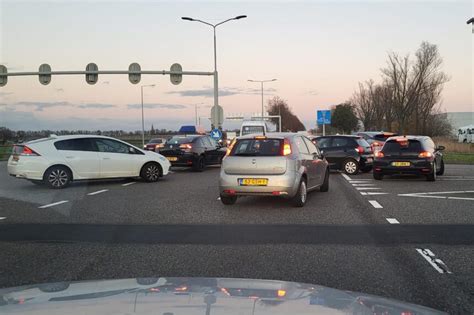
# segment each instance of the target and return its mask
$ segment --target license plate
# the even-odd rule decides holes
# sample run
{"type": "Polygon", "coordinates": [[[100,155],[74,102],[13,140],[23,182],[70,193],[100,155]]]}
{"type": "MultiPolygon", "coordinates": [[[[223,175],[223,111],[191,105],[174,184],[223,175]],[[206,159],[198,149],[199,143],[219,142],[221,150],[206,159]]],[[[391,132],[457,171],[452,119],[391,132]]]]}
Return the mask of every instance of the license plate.
{"type": "Polygon", "coordinates": [[[410,162],[392,162],[392,164],[391,162],[392,166],[399,167],[406,167],[410,166],[410,162]]]}
{"type": "Polygon", "coordinates": [[[243,178],[239,179],[239,185],[242,186],[267,186],[268,182],[268,179],[260,178],[243,178]]]}
{"type": "Polygon", "coordinates": [[[179,159],[176,157],[165,157],[170,161],[176,161],[179,159]]]}

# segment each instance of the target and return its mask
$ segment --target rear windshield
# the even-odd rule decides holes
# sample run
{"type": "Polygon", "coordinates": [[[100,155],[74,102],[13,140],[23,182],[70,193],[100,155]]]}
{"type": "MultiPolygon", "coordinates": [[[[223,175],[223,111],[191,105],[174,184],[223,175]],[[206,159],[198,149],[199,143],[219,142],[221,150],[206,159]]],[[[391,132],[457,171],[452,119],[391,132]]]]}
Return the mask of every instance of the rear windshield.
{"type": "Polygon", "coordinates": [[[422,151],[422,147],[421,143],[417,140],[399,141],[393,140],[389,140],[391,141],[387,141],[383,147],[382,151],[385,153],[398,153],[402,154],[407,153],[418,153],[422,151]]]}
{"type": "Polygon", "coordinates": [[[149,142],[149,143],[154,144],[160,144],[164,141],[161,139],[151,139],[149,142]]]}
{"type": "Polygon", "coordinates": [[[193,137],[175,136],[174,136],[166,142],[167,145],[180,144],[191,143],[196,138],[194,137],[193,137]]]}
{"type": "Polygon", "coordinates": [[[12,154],[14,155],[18,155],[22,153],[23,151],[24,146],[22,145],[14,145],[12,149],[12,154]]]}
{"type": "Polygon", "coordinates": [[[395,136],[397,135],[395,134],[377,134],[373,136],[373,139],[384,142],[385,141],[390,137],[395,136]]]}
{"type": "Polygon", "coordinates": [[[262,126],[243,126],[242,130],[242,134],[240,135],[256,134],[263,134],[264,130],[264,127],[262,126]]]}
{"type": "Polygon", "coordinates": [[[356,138],[356,141],[359,146],[366,147],[370,147],[370,145],[365,139],[361,138],[356,138]]]}
{"type": "Polygon", "coordinates": [[[234,146],[230,155],[233,156],[280,156],[282,151],[282,146],[283,140],[279,139],[241,139],[243,140],[238,140],[234,146]]]}

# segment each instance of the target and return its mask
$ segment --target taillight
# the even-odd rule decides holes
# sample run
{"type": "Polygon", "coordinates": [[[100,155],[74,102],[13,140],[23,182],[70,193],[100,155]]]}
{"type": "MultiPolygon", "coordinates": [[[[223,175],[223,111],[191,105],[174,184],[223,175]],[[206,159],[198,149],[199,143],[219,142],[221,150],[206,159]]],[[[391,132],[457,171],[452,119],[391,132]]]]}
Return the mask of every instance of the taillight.
{"type": "Polygon", "coordinates": [[[384,153],[381,151],[376,151],[374,154],[375,157],[378,158],[382,158],[384,157],[384,153]]]}
{"type": "Polygon", "coordinates": [[[418,157],[421,158],[429,158],[433,157],[433,154],[431,152],[425,151],[423,151],[419,153],[418,157]]]}
{"type": "Polygon", "coordinates": [[[284,290],[278,290],[277,292],[277,296],[280,297],[285,297],[286,295],[286,291],[284,290]]]}
{"type": "Polygon", "coordinates": [[[358,146],[358,147],[354,149],[360,154],[362,154],[364,152],[364,148],[362,146],[358,146]]]}
{"type": "Polygon", "coordinates": [[[288,139],[284,139],[283,150],[282,155],[285,156],[290,155],[292,152],[290,143],[288,139]]]}
{"type": "Polygon", "coordinates": [[[25,156],[39,156],[39,154],[34,151],[30,148],[26,146],[23,146],[23,149],[21,153],[20,154],[20,155],[25,156]]]}
{"type": "Polygon", "coordinates": [[[164,144],[157,144],[156,143],[155,148],[163,148],[164,146],[164,144]]]}
{"type": "Polygon", "coordinates": [[[226,155],[224,156],[229,156],[236,142],[236,138],[235,137],[227,148],[226,153],[226,155]]]}
{"type": "Polygon", "coordinates": [[[187,150],[191,150],[192,149],[192,145],[188,143],[189,144],[182,144],[178,147],[181,149],[187,150]]]}

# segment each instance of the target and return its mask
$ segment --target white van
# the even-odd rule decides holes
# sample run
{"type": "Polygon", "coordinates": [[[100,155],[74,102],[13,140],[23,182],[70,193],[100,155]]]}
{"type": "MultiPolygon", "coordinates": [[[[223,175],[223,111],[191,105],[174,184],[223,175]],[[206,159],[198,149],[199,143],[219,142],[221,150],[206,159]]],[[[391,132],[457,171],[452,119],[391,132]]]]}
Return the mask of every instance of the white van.
{"type": "Polygon", "coordinates": [[[268,128],[266,122],[262,121],[244,121],[241,126],[240,132],[240,136],[243,136],[251,134],[265,134],[268,132],[268,128]]]}
{"type": "Polygon", "coordinates": [[[471,124],[471,125],[460,127],[458,131],[458,142],[463,143],[473,143],[474,129],[474,125],[471,124]]]}

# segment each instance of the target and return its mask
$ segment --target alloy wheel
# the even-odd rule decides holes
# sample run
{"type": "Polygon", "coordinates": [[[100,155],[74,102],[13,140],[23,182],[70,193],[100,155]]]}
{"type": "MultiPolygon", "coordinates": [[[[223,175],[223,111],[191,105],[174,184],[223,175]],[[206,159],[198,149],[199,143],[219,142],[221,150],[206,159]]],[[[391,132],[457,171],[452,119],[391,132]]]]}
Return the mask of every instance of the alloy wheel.
{"type": "Polygon", "coordinates": [[[68,181],[68,175],[66,171],[62,169],[54,169],[50,174],[48,178],[48,182],[54,187],[58,187],[56,188],[62,187],[66,185],[68,181]]]}

